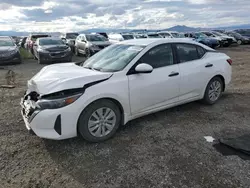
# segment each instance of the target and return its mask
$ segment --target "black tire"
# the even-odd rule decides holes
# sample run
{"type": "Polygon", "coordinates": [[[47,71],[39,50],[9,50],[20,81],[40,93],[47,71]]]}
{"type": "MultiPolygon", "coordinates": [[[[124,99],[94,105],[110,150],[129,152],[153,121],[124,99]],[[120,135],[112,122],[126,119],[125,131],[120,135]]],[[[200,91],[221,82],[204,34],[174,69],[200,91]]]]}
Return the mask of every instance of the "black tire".
{"type": "Polygon", "coordinates": [[[91,52],[87,47],[85,50],[85,55],[87,59],[91,57],[92,56],[91,52]]]}
{"type": "Polygon", "coordinates": [[[226,43],[228,44],[224,44],[223,47],[228,47],[232,44],[226,43]]]}
{"type": "Polygon", "coordinates": [[[38,64],[45,64],[45,62],[39,59],[38,60],[38,64]]]}
{"type": "Polygon", "coordinates": [[[80,55],[77,47],[75,47],[75,51],[74,49],[75,53],[75,55],[78,56],[80,55]]]}
{"type": "Polygon", "coordinates": [[[116,132],[120,125],[121,121],[121,112],[118,106],[110,100],[103,99],[94,102],[84,109],[81,114],[78,120],[78,133],[86,140],[90,142],[101,142],[106,140],[112,137],[116,132]],[[94,112],[98,109],[103,108],[103,107],[107,107],[111,109],[114,112],[116,116],[116,120],[115,125],[110,133],[105,136],[101,137],[97,137],[91,134],[88,128],[88,123],[89,119],[94,112]]]}
{"type": "Polygon", "coordinates": [[[202,98],[202,102],[206,104],[211,105],[215,104],[220,98],[222,94],[223,90],[224,83],[223,82],[220,77],[215,76],[217,77],[212,78],[209,82],[206,88],[203,99],[202,98]],[[220,88],[220,93],[217,99],[215,100],[211,100],[209,96],[209,90],[211,86],[211,84],[215,82],[216,81],[218,81],[220,84],[221,90],[220,88]]]}

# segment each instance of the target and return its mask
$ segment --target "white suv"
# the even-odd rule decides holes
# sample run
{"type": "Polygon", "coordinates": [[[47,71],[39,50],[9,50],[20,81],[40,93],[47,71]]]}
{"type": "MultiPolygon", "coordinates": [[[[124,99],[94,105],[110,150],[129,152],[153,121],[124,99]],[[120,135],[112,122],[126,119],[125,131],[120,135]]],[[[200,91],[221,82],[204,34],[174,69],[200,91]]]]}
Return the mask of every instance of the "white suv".
{"type": "Polygon", "coordinates": [[[99,52],[90,58],[82,65],[77,65],[73,63],[50,65],[45,67],[30,80],[28,82],[28,89],[25,96],[21,101],[22,113],[27,129],[32,131],[39,137],[59,140],[73,137],[80,135],[85,139],[92,142],[96,142],[103,141],[113,136],[117,130],[119,126],[125,124],[132,119],[185,103],[201,99],[208,104],[214,104],[220,97],[226,86],[231,81],[231,60],[227,55],[218,52],[204,45],[193,41],[182,39],[164,39],[151,39],[129,40],[110,46],[99,52]]]}

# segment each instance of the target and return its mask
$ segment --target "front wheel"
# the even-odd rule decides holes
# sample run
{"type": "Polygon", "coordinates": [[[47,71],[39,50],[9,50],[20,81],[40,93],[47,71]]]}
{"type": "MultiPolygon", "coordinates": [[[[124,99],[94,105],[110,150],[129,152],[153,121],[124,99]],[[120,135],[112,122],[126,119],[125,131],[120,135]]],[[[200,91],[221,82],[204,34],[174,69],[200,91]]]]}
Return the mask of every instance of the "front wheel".
{"type": "Polygon", "coordinates": [[[104,141],[112,137],[116,132],[120,124],[121,120],[121,113],[119,108],[116,104],[109,100],[99,100],[91,104],[85,109],[84,109],[79,118],[78,123],[78,131],[82,137],[86,140],[90,142],[99,142],[104,141]]]}
{"type": "Polygon", "coordinates": [[[79,52],[77,47],[75,47],[75,55],[78,56],[79,56],[79,52]]]}
{"type": "Polygon", "coordinates": [[[241,39],[240,41],[239,39],[237,42],[238,45],[241,45],[242,43],[241,39]]]}
{"type": "Polygon", "coordinates": [[[221,96],[222,95],[223,87],[223,83],[221,79],[222,78],[216,77],[214,77],[208,84],[206,88],[203,100],[204,103],[212,105],[213,104],[217,102],[221,96]]]}

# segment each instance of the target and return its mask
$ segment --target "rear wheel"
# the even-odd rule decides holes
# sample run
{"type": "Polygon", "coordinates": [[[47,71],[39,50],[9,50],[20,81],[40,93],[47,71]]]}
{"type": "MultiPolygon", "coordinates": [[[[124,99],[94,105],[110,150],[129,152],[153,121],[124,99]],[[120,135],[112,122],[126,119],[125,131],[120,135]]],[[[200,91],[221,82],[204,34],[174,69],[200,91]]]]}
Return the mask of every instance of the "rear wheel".
{"type": "Polygon", "coordinates": [[[241,39],[240,41],[239,39],[237,42],[238,45],[241,45],[242,43],[241,39]]]}
{"type": "Polygon", "coordinates": [[[81,114],[78,121],[78,131],[82,137],[86,140],[90,142],[100,142],[108,139],[112,137],[116,132],[120,124],[121,120],[121,113],[118,106],[116,104],[109,100],[99,100],[95,102],[94,102],[85,109],[81,114]]]}
{"type": "Polygon", "coordinates": [[[215,78],[211,79],[206,88],[203,100],[204,103],[212,105],[213,104],[217,102],[221,96],[222,95],[223,87],[223,83],[221,79],[222,78],[217,77],[213,77],[215,78]]]}

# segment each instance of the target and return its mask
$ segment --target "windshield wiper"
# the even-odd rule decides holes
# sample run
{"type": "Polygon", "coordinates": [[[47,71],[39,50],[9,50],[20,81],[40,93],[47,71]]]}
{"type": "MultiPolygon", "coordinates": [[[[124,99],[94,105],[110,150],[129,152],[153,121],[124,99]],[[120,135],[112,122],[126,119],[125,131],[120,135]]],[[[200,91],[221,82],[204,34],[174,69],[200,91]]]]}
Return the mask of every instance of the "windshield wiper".
{"type": "Polygon", "coordinates": [[[84,68],[97,71],[101,71],[103,69],[99,68],[88,67],[84,67],[84,68]]]}

